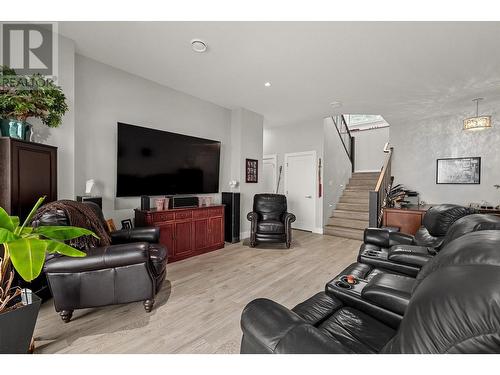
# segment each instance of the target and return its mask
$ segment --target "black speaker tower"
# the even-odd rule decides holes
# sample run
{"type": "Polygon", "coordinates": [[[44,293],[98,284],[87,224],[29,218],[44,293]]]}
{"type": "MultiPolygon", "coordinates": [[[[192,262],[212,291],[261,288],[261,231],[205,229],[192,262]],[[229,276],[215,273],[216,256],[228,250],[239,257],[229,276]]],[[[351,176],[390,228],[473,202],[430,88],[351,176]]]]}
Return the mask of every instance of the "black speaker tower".
{"type": "Polygon", "coordinates": [[[225,206],[225,242],[236,243],[240,241],[240,193],[222,192],[222,202],[225,206]]]}
{"type": "Polygon", "coordinates": [[[141,210],[146,211],[150,210],[150,197],[148,196],[143,195],[142,197],[141,195],[141,210]]]}

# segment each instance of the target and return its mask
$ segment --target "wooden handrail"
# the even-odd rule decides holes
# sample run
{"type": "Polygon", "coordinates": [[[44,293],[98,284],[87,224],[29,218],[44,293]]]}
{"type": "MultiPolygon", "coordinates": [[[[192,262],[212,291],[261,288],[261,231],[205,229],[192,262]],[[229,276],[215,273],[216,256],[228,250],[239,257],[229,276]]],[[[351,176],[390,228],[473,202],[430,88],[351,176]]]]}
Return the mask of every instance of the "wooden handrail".
{"type": "Polygon", "coordinates": [[[391,147],[389,151],[388,156],[386,159],[378,179],[375,189],[376,192],[379,192],[383,182],[386,174],[390,165],[392,156],[393,148],[391,147]]]}
{"type": "MultiPolygon", "coordinates": [[[[382,223],[382,218],[384,206],[386,204],[387,198],[393,179],[391,175],[391,164],[393,148],[389,148],[387,157],[382,168],[374,190],[369,192],[369,227],[380,227],[382,223]]],[[[385,153],[385,146],[384,151],[385,153]]]]}

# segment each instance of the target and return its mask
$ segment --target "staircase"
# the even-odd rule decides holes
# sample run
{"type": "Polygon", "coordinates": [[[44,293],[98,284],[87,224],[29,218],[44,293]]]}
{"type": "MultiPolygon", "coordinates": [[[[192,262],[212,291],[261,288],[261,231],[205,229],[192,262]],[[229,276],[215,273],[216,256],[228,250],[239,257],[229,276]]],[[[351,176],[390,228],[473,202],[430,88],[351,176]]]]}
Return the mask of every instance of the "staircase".
{"type": "Polygon", "coordinates": [[[374,189],[380,174],[379,172],[361,172],[359,173],[353,173],[333,213],[324,229],[324,234],[329,235],[354,239],[362,240],[364,229],[368,227],[369,219],[369,191],[374,189]]]}

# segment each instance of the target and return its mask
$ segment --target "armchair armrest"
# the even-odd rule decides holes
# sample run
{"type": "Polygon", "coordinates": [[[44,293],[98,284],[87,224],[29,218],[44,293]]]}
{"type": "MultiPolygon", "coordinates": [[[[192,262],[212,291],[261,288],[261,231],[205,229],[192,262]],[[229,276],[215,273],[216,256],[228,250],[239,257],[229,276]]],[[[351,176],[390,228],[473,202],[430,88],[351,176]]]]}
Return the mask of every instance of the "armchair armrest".
{"type": "Polygon", "coordinates": [[[138,228],[124,229],[111,232],[110,234],[113,244],[121,244],[126,243],[139,242],[158,243],[159,241],[160,229],[156,227],[142,227],[138,228]]]}
{"type": "Polygon", "coordinates": [[[268,299],[261,298],[252,301],[243,309],[241,320],[241,327],[244,335],[263,348],[265,352],[273,352],[280,341],[286,334],[290,330],[295,327],[305,323],[305,321],[292,311],[281,305],[268,299]]]}
{"type": "Polygon", "coordinates": [[[131,244],[114,245],[87,249],[87,256],[83,257],[73,257],[61,256],[52,258],[45,263],[44,270],[48,273],[73,273],[93,271],[142,263],[149,261],[149,244],[144,242],[139,242],[131,244]]]}
{"type": "Polygon", "coordinates": [[[391,232],[388,230],[381,228],[366,228],[364,232],[364,244],[371,244],[385,248],[391,247],[391,246],[399,244],[405,244],[410,245],[414,244],[414,238],[413,236],[398,232],[391,232]]]}
{"type": "Polygon", "coordinates": [[[252,222],[253,222],[258,220],[258,216],[257,212],[249,212],[247,215],[247,220],[248,220],[252,222]]]}
{"type": "Polygon", "coordinates": [[[296,221],[296,216],[294,214],[286,212],[283,216],[283,221],[285,224],[285,226],[289,226],[292,223],[296,221]]]}

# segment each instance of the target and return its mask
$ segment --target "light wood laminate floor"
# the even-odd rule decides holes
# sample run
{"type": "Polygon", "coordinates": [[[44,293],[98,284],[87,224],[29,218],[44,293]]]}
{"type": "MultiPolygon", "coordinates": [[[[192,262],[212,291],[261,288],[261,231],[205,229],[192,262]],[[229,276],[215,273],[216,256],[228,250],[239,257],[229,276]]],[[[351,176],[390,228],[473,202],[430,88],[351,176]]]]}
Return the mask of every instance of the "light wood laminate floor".
{"type": "Polygon", "coordinates": [[[153,312],[146,313],[141,302],[92,309],[76,310],[70,323],[64,324],[55,311],[51,301],[42,305],[35,331],[36,353],[238,353],[241,339],[240,316],[243,308],[251,300],[261,297],[270,298],[290,308],[324,288],[325,283],[355,260],[361,241],[353,240],[298,231],[294,231],[294,241],[291,249],[285,249],[283,245],[262,245],[256,248],[250,248],[247,242],[229,245],[223,249],[182,261],[167,265],[167,280],[157,297],[153,312]]]}

